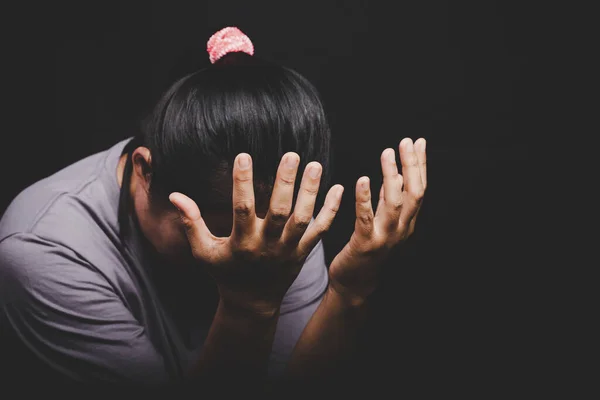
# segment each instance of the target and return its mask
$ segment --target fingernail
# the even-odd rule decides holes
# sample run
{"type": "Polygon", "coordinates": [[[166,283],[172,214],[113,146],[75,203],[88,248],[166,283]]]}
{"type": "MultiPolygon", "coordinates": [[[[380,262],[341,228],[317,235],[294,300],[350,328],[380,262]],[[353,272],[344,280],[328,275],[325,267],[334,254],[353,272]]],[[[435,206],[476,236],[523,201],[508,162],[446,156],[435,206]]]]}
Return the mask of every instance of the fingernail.
{"type": "Polygon", "coordinates": [[[297,164],[297,158],[292,155],[287,155],[286,158],[285,163],[286,167],[290,168],[294,168],[297,164]]]}
{"type": "Polygon", "coordinates": [[[249,167],[250,165],[250,158],[246,155],[241,155],[239,158],[238,163],[241,169],[245,169],[249,167]]]}
{"type": "Polygon", "coordinates": [[[425,152],[426,148],[426,141],[424,138],[421,142],[420,150],[421,152],[425,152]]]}
{"type": "Polygon", "coordinates": [[[413,152],[414,150],[413,144],[412,140],[408,140],[406,146],[406,150],[409,152],[413,152]]]}
{"type": "Polygon", "coordinates": [[[316,167],[317,166],[312,166],[309,171],[309,176],[314,179],[318,178],[320,174],[321,171],[320,168],[316,167]]]}
{"type": "Polygon", "coordinates": [[[341,188],[337,190],[336,197],[339,201],[340,200],[342,196],[344,191],[344,187],[341,187],[341,188]]]}
{"type": "Polygon", "coordinates": [[[387,153],[387,159],[391,162],[395,163],[396,159],[395,158],[395,151],[394,153],[393,149],[389,149],[387,153]]]}
{"type": "Polygon", "coordinates": [[[365,181],[362,181],[360,186],[363,191],[367,191],[369,188],[369,181],[367,180],[363,180],[365,181]]]}

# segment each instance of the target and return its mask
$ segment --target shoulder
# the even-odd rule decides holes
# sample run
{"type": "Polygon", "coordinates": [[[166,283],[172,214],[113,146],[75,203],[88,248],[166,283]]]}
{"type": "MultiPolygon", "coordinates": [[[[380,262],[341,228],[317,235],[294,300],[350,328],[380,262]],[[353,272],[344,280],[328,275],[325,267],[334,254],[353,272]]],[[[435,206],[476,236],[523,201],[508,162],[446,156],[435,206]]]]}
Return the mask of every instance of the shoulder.
{"type": "Polygon", "coordinates": [[[112,293],[112,288],[108,281],[74,251],[64,246],[30,233],[18,233],[4,239],[0,243],[0,297],[4,301],[26,300],[33,296],[39,299],[44,298],[50,298],[56,300],[63,297],[67,298],[78,291],[82,293],[88,290],[112,293]]]}
{"type": "Polygon", "coordinates": [[[117,264],[115,248],[119,244],[118,219],[118,206],[119,190],[116,181],[116,169],[111,172],[107,165],[108,160],[113,161],[123,143],[119,143],[111,149],[89,156],[30,186],[15,197],[0,220],[0,241],[7,241],[2,247],[7,251],[22,253],[26,247],[30,257],[59,247],[61,256],[70,251],[94,265],[117,264]]]}
{"type": "Polygon", "coordinates": [[[124,143],[119,143],[110,149],[91,155],[69,165],[57,172],[32,184],[20,192],[11,202],[0,219],[0,240],[16,233],[36,233],[43,228],[43,222],[47,221],[51,223],[50,234],[54,233],[62,226],[68,225],[72,216],[89,214],[90,210],[94,211],[108,197],[113,198],[115,189],[105,187],[104,183],[107,170],[106,166],[109,156],[114,155],[124,143]]]}

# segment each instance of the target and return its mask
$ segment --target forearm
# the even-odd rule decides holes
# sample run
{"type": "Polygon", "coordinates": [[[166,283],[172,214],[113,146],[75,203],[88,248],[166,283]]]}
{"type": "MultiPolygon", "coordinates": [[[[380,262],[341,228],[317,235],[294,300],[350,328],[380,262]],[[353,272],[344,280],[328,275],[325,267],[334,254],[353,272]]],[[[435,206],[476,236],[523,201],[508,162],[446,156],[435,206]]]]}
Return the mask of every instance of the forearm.
{"type": "Polygon", "coordinates": [[[366,317],[367,302],[360,300],[349,301],[341,296],[330,284],[321,303],[303,331],[293,351],[285,372],[286,378],[292,379],[300,379],[314,377],[325,376],[334,371],[341,361],[353,351],[356,343],[358,331],[363,324],[366,317]]]}
{"type": "Polygon", "coordinates": [[[266,378],[268,363],[279,313],[259,315],[243,310],[229,308],[220,301],[198,361],[191,374],[199,378],[219,379],[223,377],[255,380],[259,382],[266,378]]]}

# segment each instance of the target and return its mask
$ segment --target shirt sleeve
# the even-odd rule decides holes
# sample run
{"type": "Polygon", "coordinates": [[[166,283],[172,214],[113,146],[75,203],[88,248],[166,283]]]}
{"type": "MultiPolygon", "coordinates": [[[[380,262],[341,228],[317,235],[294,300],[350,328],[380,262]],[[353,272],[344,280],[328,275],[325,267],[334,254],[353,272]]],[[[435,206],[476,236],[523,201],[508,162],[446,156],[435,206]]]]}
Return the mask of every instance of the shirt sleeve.
{"type": "Polygon", "coordinates": [[[270,360],[269,373],[271,377],[281,376],[290,357],[294,347],[308,322],[319,305],[328,286],[328,275],[323,244],[320,240],[307,258],[300,273],[284,297],[280,311],[280,315],[277,326],[270,360]]]}
{"type": "Polygon", "coordinates": [[[149,339],[144,328],[133,316],[105,278],[94,268],[82,260],[72,250],[29,234],[19,234],[0,241],[0,313],[8,328],[14,335],[37,359],[64,377],[83,382],[116,382],[120,383],[163,382],[168,379],[162,358],[149,339]]]}

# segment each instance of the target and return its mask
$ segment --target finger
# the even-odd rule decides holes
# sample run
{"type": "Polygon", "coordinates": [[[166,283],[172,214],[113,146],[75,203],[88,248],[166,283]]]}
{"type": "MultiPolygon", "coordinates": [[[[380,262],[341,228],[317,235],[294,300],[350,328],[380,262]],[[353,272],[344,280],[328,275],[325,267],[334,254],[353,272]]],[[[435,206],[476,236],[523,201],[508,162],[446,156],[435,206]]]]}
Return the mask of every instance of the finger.
{"type": "Polygon", "coordinates": [[[399,147],[402,166],[402,173],[404,180],[404,189],[403,204],[400,218],[400,222],[404,225],[408,227],[410,221],[416,213],[422,199],[424,191],[419,166],[418,158],[414,148],[413,141],[409,138],[405,138],[400,143],[399,147]]]}
{"type": "Polygon", "coordinates": [[[360,235],[366,237],[370,237],[373,232],[373,223],[374,215],[372,207],[370,185],[370,180],[367,176],[359,178],[357,182],[356,189],[356,211],[355,232],[360,235]]]}
{"type": "Polygon", "coordinates": [[[411,220],[409,225],[409,229],[408,231],[409,235],[412,235],[413,231],[414,232],[416,221],[418,217],[421,207],[419,207],[416,212],[414,216],[411,220]]]}
{"type": "Polygon", "coordinates": [[[382,185],[379,192],[379,196],[377,208],[375,214],[376,216],[381,214],[380,213],[383,211],[379,211],[383,209],[385,201],[384,198],[384,187],[382,183],[382,185]]]}
{"type": "MultiPolygon", "coordinates": [[[[419,138],[415,143],[415,147],[417,155],[419,162],[420,173],[424,191],[426,191],[427,187],[427,179],[426,156],[426,140],[423,138],[419,138]]],[[[422,206],[422,201],[418,207],[413,218],[411,219],[408,233],[410,234],[414,233],[416,221],[422,206]]]]}
{"type": "Polygon", "coordinates": [[[383,175],[384,197],[384,207],[378,217],[381,216],[378,220],[383,222],[384,226],[387,230],[394,230],[397,226],[399,221],[403,198],[402,191],[403,177],[398,172],[395,153],[393,149],[386,149],[382,154],[381,159],[381,163],[383,175]]]}
{"type": "Polygon", "coordinates": [[[265,233],[268,238],[279,238],[288,219],[290,214],[293,200],[294,191],[294,187],[299,161],[299,157],[296,153],[290,152],[284,155],[278,169],[277,176],[270,201],[269,209],[266,216],[264,225],[265,233]]]}
{"type": "Polygon", "coordinates": [[[196,203],[192,199],[181,193],[175,192],[170,194],[169,199],[173,205],[177,208],[180,214],[181,220],[185,228],[186,234],[192,250],[194,257],[198,258],[208,256],[212,241],[214,237],[206,225],[204,220],[196,203]]]}
{"type": "Polygon", "coordinates": [[[414,145],[416,152],[418,160],[421,179],[422,181],[423,189],[426,190],[427,186],[427,166],[426,161],[427,163],[426,156],[426,140],[423,138],[418,138],[414,145]]]}
{"type": "Polygon", "coordinates": [[[312,224],[309,226],[300,240],[298,247],[300,254],[309,254],[310,252],[322,237],[329,229],[334,220],[337,213],[338,213],[344,188],[344,187],[336,183],[328,192],[325,199],[324,204],[319,213],[312,224]]]}
{"type": "Polygon", "coordinates": [[[301,184],[293,213],[287,223],[284,232],[284,242],[291,244],[297,244],[300,239],[306,230],[313,216],[316,198],[318,193],[320,182],[322,167],[318,162],[310,162],[307,166],[304,172],[301,184]]]}
{"type": "Polygon", "coordinates": [[[233,236],[239,239],[250,236],[254,232],[256,219],[255,208],[255,201],[253,183],[252,161],[251,156],[245,153],[239,153],[234,162],[233,173],[233,191],[232,195],[233,213],[233,236]]]}

